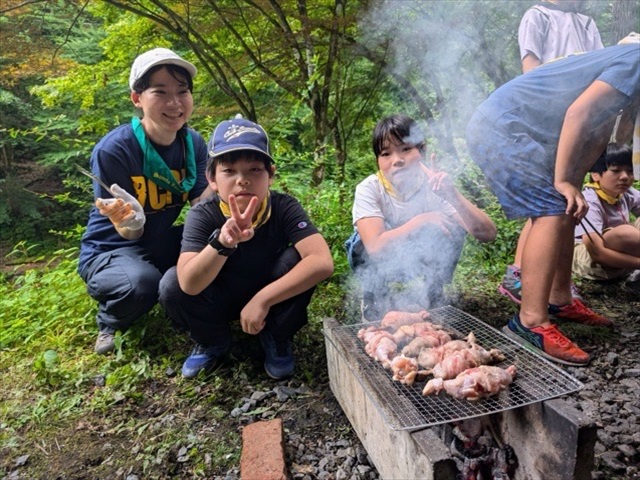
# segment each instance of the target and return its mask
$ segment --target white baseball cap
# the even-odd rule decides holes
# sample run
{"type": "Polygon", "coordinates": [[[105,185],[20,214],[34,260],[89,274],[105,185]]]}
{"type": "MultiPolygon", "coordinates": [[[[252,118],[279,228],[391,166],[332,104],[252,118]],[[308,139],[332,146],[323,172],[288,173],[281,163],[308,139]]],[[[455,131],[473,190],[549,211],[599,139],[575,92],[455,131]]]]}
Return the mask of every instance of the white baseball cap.
{"type": "Polygon", "coordinates": [[[129,84],[132,91],[135,83],[150,69],[155,66],[165,64],[173,64],[185,68],[190,74],[192,78],[196,76],[197,70],[195,66],[189,62],[183,59],[171,50],[164,48],[156,48],[139,55],[134,61],[130,71],[129,84]]]}

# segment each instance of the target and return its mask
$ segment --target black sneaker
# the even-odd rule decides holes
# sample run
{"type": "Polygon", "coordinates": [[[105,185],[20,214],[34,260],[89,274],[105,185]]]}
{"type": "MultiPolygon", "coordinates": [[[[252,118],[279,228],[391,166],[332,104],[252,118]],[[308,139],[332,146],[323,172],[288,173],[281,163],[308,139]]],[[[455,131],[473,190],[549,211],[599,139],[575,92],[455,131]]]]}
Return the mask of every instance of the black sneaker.
{"type": "Polygon", "coordinates": [[[295,359],[292,350],[292,344],[291,340],[280,341],[276,341],[270,331],[263,330],[258,334],[265,353],[265,360],[264,365],[265,371],[270,378],[277,380],[283,379],[291,376],[295,367],[295,359]]]}
{"type": "Polygon", "coordinates": [[[182,374],[184,378],[194,378],[202,371],[208,371],[215,367],[219,359],[223,356],[227,349],[226,347],[222,347],[217,345],[213,346],[207,346],[200,344],[196,344],[191,353],[184,363],[182,369],[182,374]]]}

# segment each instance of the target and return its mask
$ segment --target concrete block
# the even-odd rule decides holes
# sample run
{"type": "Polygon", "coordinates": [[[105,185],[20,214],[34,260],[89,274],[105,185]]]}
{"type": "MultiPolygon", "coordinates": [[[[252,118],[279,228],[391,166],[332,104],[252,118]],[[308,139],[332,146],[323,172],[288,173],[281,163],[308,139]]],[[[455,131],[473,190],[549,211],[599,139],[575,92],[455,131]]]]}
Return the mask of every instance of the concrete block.
{"type": "Polygon", "coordinates": [[[594,467],[594,448],[597,438],[597,427],[587,416],[557,398],[492,415],[492,418],[503,441],[513,447],[518,459],[518,467],[514,480],[591,480],[591,473],[594,467]]]}
{"type": "MultiPolygon", "coordinates": [[[[324,330],[327,338],[326,347],[330,385],[333,393],[344,411],[382,478],[391,479],[452,480],[456,478],[456,468],[448,449],[432,429],[424,429],[419,431],[395,430],[390,429],[384,418],[352,372],[351,366],[344,360],[344,352],[339,351],[340,345],[332,340],[331,327],[339,325],[335,319],[325,319],[324,330]]],[[[408,401],[405,408],[414,408],[408,401]]]]}

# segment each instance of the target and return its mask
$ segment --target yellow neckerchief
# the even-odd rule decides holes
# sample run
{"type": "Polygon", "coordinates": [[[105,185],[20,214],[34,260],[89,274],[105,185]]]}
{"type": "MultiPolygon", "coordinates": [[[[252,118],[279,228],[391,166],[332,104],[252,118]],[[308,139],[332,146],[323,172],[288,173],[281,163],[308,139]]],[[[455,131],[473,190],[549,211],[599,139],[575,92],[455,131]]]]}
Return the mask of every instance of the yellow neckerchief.
{"type": "Polygon", "coordinates": [[[402,201],[406,201],[410,199],[414,194],[420,190],[422,184],[417,184],[417,186],[411,191],[404,195],[399,192],[383,174],[381,170],[378,170],[376,175],[382,185],[384,189],[389,195],[402,201]]]}
{"type": "Polygon", "coordinates": [[[590,182],[585,184],[585,187],[594,189],[599,198],[603,200],[610,205],[615,205],[619,202],[622,195],[618,195],[616,198],[606,193],[597,182],[590,182]]]}
{"type": "MultiPolygon", "coordinates": [[[[270,191],[266,197],[261,204],[257,213],[256,218],[252,223],[252,227],[256,229],[264,225],[270,218],[271,213],[270,196],[270,191]]],[[[228,204],[224,202],[220,197],[219,202],[220,208],[223,214],[227,218],[231,218],[231,212],[228,204]]]]}

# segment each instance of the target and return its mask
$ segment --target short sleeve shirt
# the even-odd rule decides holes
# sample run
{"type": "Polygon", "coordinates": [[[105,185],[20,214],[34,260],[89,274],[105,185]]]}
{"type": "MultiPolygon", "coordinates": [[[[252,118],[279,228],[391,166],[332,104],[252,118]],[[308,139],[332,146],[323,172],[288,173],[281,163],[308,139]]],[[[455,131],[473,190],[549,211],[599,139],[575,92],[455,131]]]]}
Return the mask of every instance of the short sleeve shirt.
{"type": "Polygon", "coordinates": [[[553,4],[549,4],[549,8],[543,5],[536,5],[525,12],[519,25],[518,36],[521,61],[529,54],[533,54],[543,63],[574,53],[595,51],[603,48],[600,34],[594,21],[588,16],[575,12],[565,11],[555,8],[553,4]]]}
{"type": "Polygon", "coordinates": [[[606,228],[612,228],[629,223],[631,211],[636,217],[640,216],[640,192],[634,188],[630,188],[622,197],[618,203],[612,206],[608,203],[600,200],[595,190],[587,187],[583,189],[583,195],[589,206],[586,218],[588,222],[584,221],[575,227],[575,237],[576,243],[582,243],[582,234],[597,232],[601,234],[606,228]]]}
{"type": "MultiPolygon", "coordinates": [[[[299,202],[292,196],[274,191],[270,191],[271,212],[268,222],[256,229],[252,239],[238,244],[237,251],[232,254],[225,263],[215,280],[239,287],[255,286],[265,283],[264,276],[285,249],[318,232],[299,202]]],[[[208,239],[215,229],[223,227],[226,220],[219,207],[219,198],[215,197],[201,202],[189,210],[185,222],[181,252],[200,252],[208,243],[208,239]]]]}
{"type": "Polygon", "coordinates": [[[610,105],[608,111],[598,112],[603,121],[622,109],[627,108],[632,98],[640,95],[640,44],[633,44],[608,47],[594,52],[572,55],[540,66],[524,75],[517,77],[499,88],[478,107],[478,111],[491,123],[512,134],[525,133],[542,145],[557,146],[566,111],[573,102],[596,80],[606,83],[626,96],[619,105],[610,105]]]}
{"type": "Polygon", "coordinates": [[[441,212],[448,216],[453,216],[456,212],[454,207],[433,192],[425,180],[420,189],[407,201],[402,201],[387,192],[375,174],[368,177],[357,185],[352,213],[354,226],[359,219],[370,217],[379,217],[384,219],[385,229],[390,230],[398,227],[420,214],[435,211],[441,212]]]}
{"type": "MultiPolygon", "coordinates": [[[[207,186],[205,172],[208,155],[205,140],[191,128],[187,130],[193,141],[197,174],[196,183],[188,193],[179,195],[158,186],[143,175],[144,155],[129,123],[116,128],[103,137],[93,149],[90,162],[92,171],[108,185],[115,183],[137,198],[144,210],[146,218],[143,236],[137,240],[126,240],[119,235],[108,217],[101,215],[95,206],[91,208],[86,231],[82,238],[79,265],[80,269],[92,258],[98,254],[126,246],[139,245],[160,241],[176,220],[186,202],[200,196],[207,186]]],[[[176,178],[181,181],[186,175],[185,148],[181,139],[177,138],[170,146],[153,145],[176,178]]],[[[101,187],[93,185],[95,198],[111,198],[110,194],[101,187]]]]}

